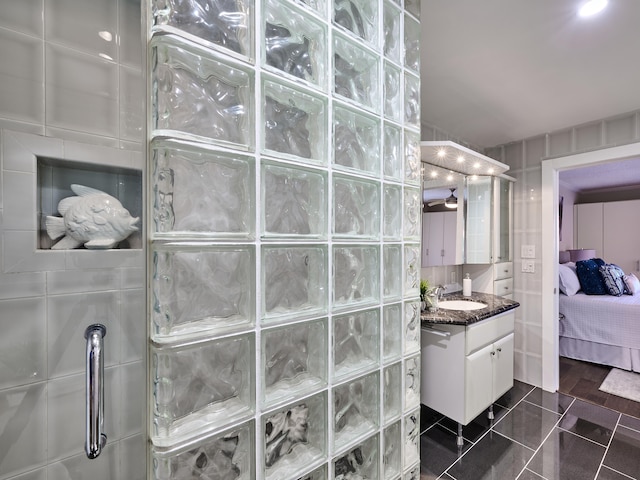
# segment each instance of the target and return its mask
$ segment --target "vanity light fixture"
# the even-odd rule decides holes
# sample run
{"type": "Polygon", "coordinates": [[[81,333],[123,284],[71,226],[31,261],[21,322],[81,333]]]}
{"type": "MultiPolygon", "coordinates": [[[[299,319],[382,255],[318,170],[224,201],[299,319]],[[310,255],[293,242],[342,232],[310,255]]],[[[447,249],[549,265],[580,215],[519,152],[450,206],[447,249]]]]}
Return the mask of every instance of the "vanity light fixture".
{"type": "Polygon", "coordinates": [[[579,8],[578,15],[583,18],[588,17],[595,15],[603,10],[608,4],[608,0],[590,0],[586,2],[579,8]]]}
{"type": "Polygon", "coordinates": [[[465,175],[479,174],[479,172],[486,172],[492,167],[494,172],[490,175],[501,175],[510,169],[507,165],[469,148],[451,141],[420,141],[421,153],[421,161],[425,164],[436,166],[446,170],[465,175]]]}

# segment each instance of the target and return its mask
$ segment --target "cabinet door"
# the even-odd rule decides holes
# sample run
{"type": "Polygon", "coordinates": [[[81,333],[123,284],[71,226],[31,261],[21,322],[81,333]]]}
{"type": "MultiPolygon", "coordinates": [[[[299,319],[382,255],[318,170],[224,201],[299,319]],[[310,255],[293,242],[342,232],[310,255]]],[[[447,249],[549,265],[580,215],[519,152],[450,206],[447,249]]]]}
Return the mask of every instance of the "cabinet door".
{"type": "Polygon", "coordinates": [[[452,265],[456,264],[456,238],[457,216],[457,212],[453,211],[449,212],[443,212],[443,232],[442,255],[442,265],[452,265]]]}
{"type": "Polygon", "coordinates": [[[494,401],[509,390],[513,386],[514,358],[514,334],[512,333],[493,343],[493,353],[492,357],[494,365],[493,369],[494,373],[493,383],[494,389],[492,402],[494,401]]]}
{"type": "Polygon", "coordinates": [[[603,242],[604,246],[603,259],[608,263],[615,263],[628,273],[640,270],[640,248],[637,243],[640,236],[640,199],[630,201],[604,202],[603,219],[603,242]]]}
{"type": "Polygon", "coordinates": [[[423,220],[427,225],[423,234],[423,241],[426,241],[426,249],[424,258],[427,260],[424,266],[438,266],[442,265],[443,231],[444,212],[423,213],[423,220]]]}
{"type": "Polygon", "coordinates": [[[576,249],[595,249],[597,257],[603,257],[603,203],[594,203],[592,204],[579,204],[574,206],[574,237],[576,249]]]}
{"type": "Polygon", "coordinates": [[[485,409],[489,407],[493,401],[493,358],[493,343],[466,357],[465,384],[465,412],[463,424],[466,424],[478,415],[485,409]]]}

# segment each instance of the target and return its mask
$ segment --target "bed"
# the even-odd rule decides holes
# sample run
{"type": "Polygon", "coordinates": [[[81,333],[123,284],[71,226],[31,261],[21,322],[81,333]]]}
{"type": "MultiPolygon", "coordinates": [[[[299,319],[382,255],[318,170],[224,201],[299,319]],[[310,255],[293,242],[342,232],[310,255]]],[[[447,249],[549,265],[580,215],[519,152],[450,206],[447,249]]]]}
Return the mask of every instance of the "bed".
{"type": "Polygon", "coordinates": [[[563,293],[559,294],[559,310],[560,314],[559,333],[559,355],[574,359],[612,366],[631,371],[640,372],[640,294],[616,296],[608,295],[587,295],[580,290],[576,293],[568,296],[563,293]]]}

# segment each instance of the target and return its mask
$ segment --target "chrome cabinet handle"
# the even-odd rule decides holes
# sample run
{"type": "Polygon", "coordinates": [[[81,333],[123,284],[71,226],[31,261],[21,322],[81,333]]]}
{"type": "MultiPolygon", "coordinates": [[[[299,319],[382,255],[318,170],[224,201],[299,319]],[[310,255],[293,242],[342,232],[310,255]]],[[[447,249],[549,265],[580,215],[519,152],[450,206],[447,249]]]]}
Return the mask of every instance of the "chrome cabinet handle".
{"type": "Polygon", "coordinates": [[[93,459],[98,457],[107,440],[107,435],[103,433],[104,421],[104,373],[103,340],[106,335],[106,326],[99,324],[89,325],[85,331],[86,347],[86,373],[85,377],[86,397],[86,424],[85,451],[88,458],[93,459]]]}

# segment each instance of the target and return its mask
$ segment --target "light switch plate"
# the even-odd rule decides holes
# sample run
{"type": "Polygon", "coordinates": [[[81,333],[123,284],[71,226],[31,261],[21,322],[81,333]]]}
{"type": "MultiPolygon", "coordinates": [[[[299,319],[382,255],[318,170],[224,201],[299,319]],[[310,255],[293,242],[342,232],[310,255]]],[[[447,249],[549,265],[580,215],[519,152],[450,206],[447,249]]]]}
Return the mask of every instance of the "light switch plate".
{"type": "Polygon", "coordinates": [[[522,245],[521,248],[521,258],[535,258],[535,245],[522,245]]]}
{"type": "Polygon", "coordinates": [[[532,260],[523,260],[522,263],[522,272],[525,273],[535,273],[535,262],[532,260]]]}

